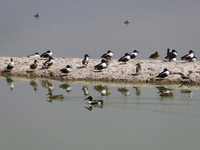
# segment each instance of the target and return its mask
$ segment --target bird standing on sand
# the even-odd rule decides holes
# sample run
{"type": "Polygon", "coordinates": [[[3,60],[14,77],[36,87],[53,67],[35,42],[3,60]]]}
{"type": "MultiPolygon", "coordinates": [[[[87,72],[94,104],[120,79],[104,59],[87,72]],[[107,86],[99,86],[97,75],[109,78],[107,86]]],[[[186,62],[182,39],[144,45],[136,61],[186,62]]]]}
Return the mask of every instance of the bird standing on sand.
{"type": "Polygon", "coordinates": [[[181,57],[181,60],[188,60],[188,62],[191,61],[194,56],[194,53],[192,49],[191,51],[190,49],[189,54],[187,54],[181,57]]]}
{"type": "Polygon", "coordinates": [[[54,58],[50,56],[48,60],[44,63],[42,64],[45,66],[49,69],[51,65],[52,67],[53,64],[53,60],[51,59],[55,59],[54,58]]]}
{"type": "Polygon", "coordinates": [[[11,57],[11,61],[7,66],[7,70],[11,70],[8,72],[12,72],[14,70],[12,70],[14,67],[14,63],[12,58],[11,57]]]}
{"type": "Polygon", "coordinates": [[[127,53],[125,53],[125,55],[121,57],[118,61],[119,62],[125,62],[123,63],[128,64],[126,62],[130,60],[130,55],[127,53]]]}
{"type": "Polygon", "coordinates": [[[69,65],[67,65],[66,68],[64,68],[60,70],[62,73],[66,73],[67,75],[65,76],[69,76],[70,71],[71,73],[71,68],[73,68],[69,65]]]}
{"type": "Polygon", "coordinates": [[[38,52],[35,53],[27,56],[28,57],[38,57],[39,59],[40,56],[38,52]]]}
{"type": "Polygon", "coordinates": [[[136,50],[134,50],[130,55],[131,59],[137,58],[136,57],[139,52],[136,50]]]}
{"type": "Polygon", "coordinates": [[[38,19],[39,18],[39,14],[38,13],[35,15],[33,16],[36,17],[38,19]]]}
{"type": "Polygon", "coordinates": [[[104,72],[102,70],[106,68],[107,67],[106,62],[107,61],[103,59],[100,61],[102,62],[97,65],[93,67],[95,68],[93,69],[100,70],[100,72],[104,72]]]}
{"type": "Polygon", "coordinates": [[[106,64],[107,68],[109,64],[110,66],[111,60],[111,58],[110,57],[106,57],[106,64]]]}
{"type": "Polygon", "coordinates": [[[176,61],[177,53],[178,53],[174,48],[171,53],[169,47],[167,50],[167,57],[166,55],[165,59],[169,59],[169,61],[176,61]]]}
{"type": "Polygon", "coordinates": [[[168,76],[169,74],[169,70],[166,68],[164,68],[163,72],[162,72],[157,76],[155,77],[163,78],[165,80],[164,78],[168,76]]]}
{"type": "Polygon", "coordinates": [[[138,63],[136,64],[137,68],[136,66],[136,72],[137,74],[141,74],[142,68],[140,63],[138,63]]]}
{"type": "Polygon", "coordinates": [[[93,100],[93,98],[94,97],[90,96],[84,100],[89,100],[88,104],[94,105],[97,104],[103,104],[105,102],[102,100],[93,100]]]}
{"type": "Polygon", "coordinates": [[[154,54],[150,55],[150,57],[149,58],[157,60],[156,59],[161,55],[156,51],[154,54]]]}
{"type": "Polygon", "coordinates": [[[87,67],[87,65],[89,62],[89,57],[90,57],[87,53],[86,55],[85,53],[84,58],[82,61],[83,67],[87,67]]]}
{"type": "Polygon", "coordinates": [[[170,92],[165,92],[162,90],[161,90],[157,93],[160,93],[160,96],[173,96],[173,93],[172,92],[168,93],[170,92]]]}
{"type": "Polygon", "coordinates": [[[130,22],[128,21],[130,20],[127,20],[123,23],[126,24],[128,26],[130,22]]]}
{"type": "Polygon", "coordinates": [[[41,55],[40,56],[40,57],[48,59],[46,58],[49,58],[51,55],[52,57],[52,52],[50,50],[46,50],[48,51],[46,52],[41,55]]]}
{"type": "Polygon", "coordinates": [[[32,64],[30,65],[30,69],[33,69],[35,72],[35,70],[37,67],[37,65],[38,61],[36,60],[34,60],[34,64],[32,64]]]}
{"type": "Polygon", "coordinates": [[[113,52],[110,50],[108,50],[107,53],[104,54],[100,57],[102,58],[106,58],[107,57],[111,58],[113,56],[113,52]]]}

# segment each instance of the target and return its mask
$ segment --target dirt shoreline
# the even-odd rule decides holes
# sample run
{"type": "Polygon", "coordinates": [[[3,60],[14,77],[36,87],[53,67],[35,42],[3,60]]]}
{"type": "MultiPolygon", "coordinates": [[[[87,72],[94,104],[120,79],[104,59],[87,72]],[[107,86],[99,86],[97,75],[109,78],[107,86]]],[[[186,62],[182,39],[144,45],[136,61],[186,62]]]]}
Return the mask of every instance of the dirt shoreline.
{"type": "Polygon", "coordinates": [[[102,59],[90,59],[87,67],[85,68],[82,67],[82,58],[58,58],[54,57],[54,63],[49,69],[43,68],[43,64],[46,60],[41,58],[37,59],[39,63],[37,68],[34,72],[30,68],[31,63],[32,65],[36,58],[32,57],[31,58],[25,57],[12,57],[15,65],[12,72],[6,71],[6,66],[10,61],[11,57],[6,57],[0,56],[0,75],[6,75],[30,77],[42,77],[59,80],[80,81],[94,81],[115,82],[138,83],[151,83],[174,84],[187,84],[200,85],[200,62],[191,62],[181,61],[171,62],[159,60],[130,60],[126,65],[120,62],[116,59],[112,59],[112,60],[109,66],[101,72],[94,70],[94,66],[100,63],[102,59]],[[164,68],[166,68],[170,71],[170,75],[165,80],[157,78],[156,77],[159,73],[163,71],[164,68]],[[67,64],[68,65],[72,66],[72,70],[69,76],[65,76],[65,74],[60,72],[60,69],[65,68],[67,64]],[[136,64],[141,62],[142,70],[141,75],[136,74],[136,64]]]}

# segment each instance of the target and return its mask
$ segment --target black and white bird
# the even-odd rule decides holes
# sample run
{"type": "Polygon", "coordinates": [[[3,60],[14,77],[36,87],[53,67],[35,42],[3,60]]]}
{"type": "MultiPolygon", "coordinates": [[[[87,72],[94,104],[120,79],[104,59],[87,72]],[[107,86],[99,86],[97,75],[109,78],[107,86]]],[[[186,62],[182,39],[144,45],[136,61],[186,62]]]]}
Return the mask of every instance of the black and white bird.
{"type": "Polygon", "coordinates": [[[189,50],[189,54],[187,54],[181,57],[181,60],[188,60],[188,62],[192,60],[191,59],[194,57],[194,53],[193,50],[189,50]]]}
{"type": "Polygon", "coordinates": [[[53,64],[53,60],[51,59],[55,59],[54,58],[50,56],[48,60],[44,63],[42,64],[45,66],[49,69],[53,64]]]}
{"type": "Polygon", "coordinates": [[[30,65],[30,69],[34,70],[34,72],[37,67],[37,65],[38,61],[36,60],[34,60],[34,64],[32,64],[30,65]]]}
{"type": "Polygon", "coordinates": [[[107,67],[106,62],[105,58],[104,60],[103,58],[101,61],[102,62],[97,65],[93,67],[95,68],[93,69],[100,70],[100,72],[104,72],[102,70],[106,68],[107,67]]]}
{"type": "Polygon", "coordinates": [[[194,55],[193,58],[188,61],[193,62],[195,62],[197,59],[196,55],[195,57],[194,55]]]}
{"type": "Polygon", "coordinates": [[[92,105],[99,104],[103,104],[105,102],[102,100],[93,100],[93,98],[94,97],[90,96],[84,100],[89,100],[88,104],[92,105]]]}
{"type": "Polygon", "coordinates": [[[164,78],[168,76],[169,74],[169,70],[166,68],[164,68],[163,72],[162,72],[157,76],[155,77],[162,78],[165,80],[164,78]]]}
{"type": "Polygon", "coordinates": [[[46,51],[48,52],[46,52],[41,55],[40,56],[40,57],[44,58],[48,59],[47,58],[51,57],[53,53],[49,50],[46,51]]]}
{"type": "Polygon", "coordinates": [[[87,53],[86,55],[85,53],[84,58],[82,61],[83,67],[87,67],[87,65],[89,62],[89,57],[90,57],[87,53]]]}
{"type": "Polygon", "coordinates": [[[167,56],[164,58],[167,59],[170,61],[176,61],[177,53],[178,53],[174,48],[171,53],[169,47],[167,50],[167,56]]]}
{"type": "Polygon", "coordinates": [[[114,53],[110,50],[108,50],[107,53],[104,54],[100,57],[103,58],[107,58],[107,57],[111,58],[112,57],[114,53]]]}
{"type": "Polygon", "coordinates": [[[71,73],[71,68],[73,68],[69,65],[67,65],[66,68],[61,69],[60,71],[63,73],[68,74],[65,76],[69,76],[70,71],[71,73]]]}
{"type": "Polygon", "coordinates": [[[40,56],[38,52],[35,53],[27,56],[28,57],[32,57],[39,58],[40,56]]]}
{"type": "Polygon", "coordinates": [[[136,50],[134,50],[130,55],[131,59],[137,58],[136,57],[139,52],[136,50]]]}
{"type": "Polygon", "coordinates": [[[12,70],[14,67],[14,63],[12,58],[11,57],[11,61],[7,66],[7,71],[8,69],[10,73],[11,72],[14,70],[12,70]]]}
{"type": "Polygon", "coordinates": [[[130,54],[126,53],[125,54],[125,55],[121,57],[118,61],[119,62],[124,62],[126,65],[127,63],[126,62],[130,60],[131,59],[130,54]]]}

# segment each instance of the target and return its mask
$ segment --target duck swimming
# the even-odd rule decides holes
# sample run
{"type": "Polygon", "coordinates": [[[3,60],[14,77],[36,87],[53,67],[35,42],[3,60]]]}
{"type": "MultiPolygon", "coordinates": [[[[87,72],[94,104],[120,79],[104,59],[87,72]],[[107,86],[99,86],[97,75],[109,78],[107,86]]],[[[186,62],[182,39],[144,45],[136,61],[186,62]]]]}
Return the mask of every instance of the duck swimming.
{"type": "Polygon", "coordinates": [[[89,100],[88,104],[94,105],[97,104],[103,104],[105,102],[102,100],[93,100],[93,98],[94,97],[90,96],[84,100],[89,100]]]}
{"type": "Polygon", "coordinates": [[[52,99],[59,99],[64,98],[63,95],[64,94],[58,95],[53,95],[52,92],[50,92],[46,95],[50,95],[49,98],[52,99]]]}
{"type": "Polygon", "coordinates": [[[168,93],[170,92],[165,92],[162,90],[161,90],[157,93],[160,93],[160,96],[173,96],[173,93],[172,92],[168,93]]]}

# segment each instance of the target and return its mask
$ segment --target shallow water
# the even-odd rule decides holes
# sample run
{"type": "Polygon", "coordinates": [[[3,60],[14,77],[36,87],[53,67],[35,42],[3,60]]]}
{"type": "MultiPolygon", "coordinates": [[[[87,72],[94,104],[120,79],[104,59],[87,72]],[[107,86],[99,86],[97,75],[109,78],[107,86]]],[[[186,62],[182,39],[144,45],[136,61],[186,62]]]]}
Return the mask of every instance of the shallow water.
{"type": "Polygon", "coordinates": [[[69,83],[44,79],[33,79],[0,77],[0,92],[1,96],[0,107],[0,118],[1,122],[0,129],[0,144],[2,149],[7,150],[13,149],[17,150],[34,149],[83,149],[81,150],[90,149],[143,149],[162,150],[175,149],[179,150],[199,149],[200,145],[199,141],[200,135],[200,109],[199,90],[195,88],[175,89],[172,88],[168,89],[162,85],[157,85],[153,87],[147,85],[143,86],[136,84],[120,84],[120,86],[115,86],[108,84],[85,82],[84,85],[70,82],[69,83]],[[85,100],[83,100],[90,94],[96,99],[102,99],[106,102],[101,106],[89,106],[85,100]],[[169,97],[161,98],[157,93],[160,88],[174,92],[174,97],[169,97]],[[51,90],[54,95],[59,94],[64,94],[64,100],[50,100],[46,94],[51,90]],[[85,90],[87,86],[89,94],[85,90]]]}

